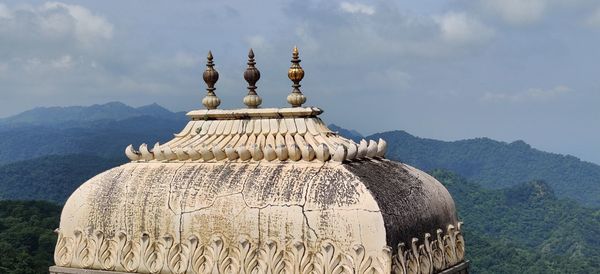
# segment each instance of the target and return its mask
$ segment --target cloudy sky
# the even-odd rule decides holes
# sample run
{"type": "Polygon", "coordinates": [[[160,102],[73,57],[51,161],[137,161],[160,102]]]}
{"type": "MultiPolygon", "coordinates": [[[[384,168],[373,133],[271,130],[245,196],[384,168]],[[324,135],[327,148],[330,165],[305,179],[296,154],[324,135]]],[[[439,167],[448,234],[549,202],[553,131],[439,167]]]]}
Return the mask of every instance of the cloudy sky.
{"type": "Polygon", "coordinates": [[[216,87],[224,109],[241,107],[246,84],[242,78],[249,46],[254,49],[262,77],[258,84],[264,107],[283,106],[291,84],[286,76],[292,46],[299,46],[306,74],[302,89],[308,99],[308,104],[325,108],[325,120],[368,134],[386,130],[401,129],[422,137],[452,140],[485,136],[508,142],[521,139],[542,150],[577,156],[600,164],[600,2],[595,0],[519,0],[321,1],[308,0],[246,1],[125,1],[121,0],[49,2],[48,1],[0,1],[0,118],[38,106],[85,105],[116,101],[138,106],[155,102],[176,111],[200,108],[205,86],[201,78],[207,50],[212,49],[221,78],[216,87]]]}

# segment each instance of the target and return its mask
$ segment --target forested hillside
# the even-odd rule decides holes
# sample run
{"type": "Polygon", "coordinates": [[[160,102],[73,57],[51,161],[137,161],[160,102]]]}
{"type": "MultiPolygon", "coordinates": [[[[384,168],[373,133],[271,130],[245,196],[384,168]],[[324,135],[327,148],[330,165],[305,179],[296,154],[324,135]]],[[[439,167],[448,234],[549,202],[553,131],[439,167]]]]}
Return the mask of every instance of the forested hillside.
{"type": "Polygon", "coordinates": [[[334,124],[331,124],[328,126],[330,130],[337,133],[342,136],[350,139],[355,141],[356,142],[360,142],[360,140],[364,138],[360,133],[354,130],[349,130],[338,126],[334,124]]]}
{"type": "Polygon", "coordinates": [[[99,173],[125,162],[126,157],[120,157],[113,159],[108,159],[91,155],[86,155],[77,154],[73,155],[53,155],[4,165],[0,167],[0,199],[23,200],[43,200],[52,201],[58,203],[64,203],[71,193],[84,182],[99,173]]]}
{"type": "Polygon", "coordinates": [[[465,223],[464,228],[466,235],[468,257],[472,261],[474,273],[593,273],[600,268],[600,241],[597,236],[600,232],[600,211],[583,207],[572,201],[557,198],[549,185],[542,181],[534,181],[499,190],[484,189],[474,182],[470,182],[459,176],[448,171],[436,170],[431,173],[447,187],[455,200],[460,218],[465,223]]]}
{"type": "Polygon", "coordinates": [[[53,253],[56,240],[56,236],[53,232],[58,226],[61,207],[57,205],[48,202],[32,201],[0,201],[0,273],[5,274],[33,274],[48,273],[48,267],[53,264],[53,253]]]}
{"type": "MultiPolygon", "coordinates": [[[[173,113],[157,105],[133,108],[120,103],[109,103],[87,107],[39,108],[0,120],[0,165],[12,162],[42,157],[48,155],[87,154],[109,159],[122,157],[124,148],[130,144],[138,145],[145,142],[151,146],[157,141],[163,142],[168,140],[183,128],[187,120],[183,113],[173,113]]],[[[543,152],[532,148],[522,141],[507,143],[482,138],[449,142],[415,137],[403,131],[391,131],[366,137],[370,139],[384,138],[388,143],[388,158],[399,160],[424,170],[439,168],[450,170],[480,183],[487,188],[500,188],[532,180],[544,180],[555,189],[559,197],[567,197],[591,206],[600,206],[600,165],[581,161],[575,157],[543,152]]],[[[331,129],[351,139],[362,138],[358,132],[331,125],[331,129]]]]}
{"type": "MultiPolygon", "coordinates": [[[[448,188],[455,200],[460,217],[464,224],[463,229],[467,245],[467,256],[472,265],[471,273],[593,273],[600,268],[600,243],[597,238],[600,228],[600,211],[582,207],[571,201],[557,199],[548,185],[537,181],[517,185],[510,188],[495,190],[487,190],[448,171],[437,170],[431,173],[448,188]]],[[[0,273],[42,273],[51,264],[55,238],[51,231],[58,226],[60,206],[42,202],[3,201],[0,205],[0,252],[5,255],[0,258],[0,273]],[[24,272],[10,272],[18,268],[29,270],[24,272]]]]}
{"type": "Polygon", "coordinates": [[[484,138],[447,142],[416,137],[403,131],[392,131],[376,134],[366,138],[373,139],[383,138],[388,144],[388,150],[387,157],[407,163],[423,170],[431,170],[437,168],[451,170],[487,188],[503,188],[527,181],[538,180],[544,180],[554,189],[559,197],[567,197],[590,206],[600,206],[600,166],[592,163],[582,161],[575,157],[562,155],[540,151],[531,147],[522,141],[506,143],[484,138]]]}
{"type": "MultiPolygon", "coordinates": [[[[472,273],[593,273],[600,268],[600,210],[592,206],[600,206],[600,166],[580,161],[578,158],[539,151],[520,141],[508,144],[485,138],[448,142],[415,137],[403,131],[393,131],[366,137],[370,139],[384,138],[388,143],[388,158],[395,159],[432,172],[448,188],[455,200],[460,217],[465,222],[464,231],[467,243],[467,254],[472,263],[472,273]]],[[[53,109],[38,109],[0,122],[0,199],[46,200],[61,204],[81,184],[96,174],[127,161],[122,150],[129,144],[164,142],[182,129],[187,119],[180,113],[165,112],[158,106],[135,108],[114,104],[85,108],[53,109]],[[118,118],[102,113],[114,108],[119,112],[118,118]],[[52,118],[55,122],[46,123],[39,120],[52,118]]],[[[52,260],[55,237],[51,231],[58,226],[60,206],[43,202],[4,201],[0,203],[0,253],[0,273],[45,273],[52,260]],[[22,268],[25,272],[10,272],[16,268],[22,268]]],[[[349,138],[360,139],[361,134],[332,125],[332,129],[349,138]]]]}

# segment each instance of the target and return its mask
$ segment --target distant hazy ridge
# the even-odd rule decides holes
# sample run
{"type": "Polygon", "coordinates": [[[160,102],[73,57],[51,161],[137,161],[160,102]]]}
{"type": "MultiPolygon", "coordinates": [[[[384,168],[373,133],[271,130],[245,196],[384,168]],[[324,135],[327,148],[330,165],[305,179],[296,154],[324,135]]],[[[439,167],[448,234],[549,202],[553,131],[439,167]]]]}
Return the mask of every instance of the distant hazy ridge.
{"type": "MultiPolygon", "coordinates": [[[[467,256],[472,262],[472,273],[591,273],[600,267],[600,243],[596,236],[600,231],[600,210],[581,205],[600,205],[600,166],[580,161],[578,158],[539,151],[520,141],[508,144],[485,138],[448,142],[419,138],[402,131],[392,131],[369,136],[368,139],[384,138],[388,143],[388,158],[396,159],[430,172],[448,187],[456,203],[460,218],[465,224],[464,229],[467,245],[467,256]]],[[[187,119],[183,113],[173,113],[157,105],[133,108],[117,102],[89,107],[38,108],[0,121],[0,199],[43,200],[63,203],[73,191],[89,178],[111,167],[127,162],[123,150],[129,144],[164,142],[168,140],[185,125],[187,119]]],[[[50,230],[57,226],[60,207],[38,202],[7,202],[0,202],[0,252],[6,255],[0,258],[0,270],[26,268],[21,262],[27,261],[33,273],[38,273],[50,263],[55,239],[50,230]]],[[[353,139],[361,139],[360,133],[332,125],[331,129],[353,139]]]]}
{"type": "MultiPolygon", "coordinates": [[[[11,117],[0,120],[0,165],[17,161],[33,159],[50,155],[82,154],[110,159],[125,159],[122,152],[128,144],[148,143],[151,147],[157,141],[163,142],[168,140],[185,125],[187,119],[183,113],[173,113],[156,104],[135,108],[116,102],[84,107],[64,107],[36,108],[11,117]]],[[[539,151],[521,141],[506,143],[484,138],[447,142],[416,137],[404,131],[390,131],[366,137],[372,139],[384,138],[389,144],[387,157],[407,163],[426,171],[439,168],[453,171],[488,188],[501,188],[533,180],[545,180],[556,192],[558,197],[567,197],[591,206],[600,206],[600,165],[581,161],[577,158],[539,151]]],[[[332,125],[331,128],[352,139],[361,139],[360,133],[332,125]]]]}

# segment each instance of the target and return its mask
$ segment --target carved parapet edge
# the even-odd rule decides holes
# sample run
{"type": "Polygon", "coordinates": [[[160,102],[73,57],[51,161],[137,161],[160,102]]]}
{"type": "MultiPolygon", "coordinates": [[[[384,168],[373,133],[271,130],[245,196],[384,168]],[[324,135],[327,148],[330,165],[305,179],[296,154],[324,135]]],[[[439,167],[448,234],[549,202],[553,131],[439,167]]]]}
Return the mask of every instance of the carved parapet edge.
{"type": "Polygon", "coordinates": [[[461,231],[462,222],[459,222],[456,227],[449,224],[445,232],[441,229],[437,229],[435,237],[432,241],[432,235],[428,233],[425,234],[423,243],[418,244],[419,240],[417,238],[413,238],[409,248],[403,243],[399,244],[392,259],[392,273],[399,274],[438,273],[445,269],[452,267],[464,261],[465,257],[465,243],[461,231]]]}
{"type": "Polygon", "coordinates": [[[132,273],[173,273],[177,274],[192,273],[239,273],[243,274],[258,273],[356,273],[385,274],[389,273],[402,274],[437,273],[464,261],[464,240],[461,233],[459,223],[457,227],[449,225],[445,233],[441,229],[437,229],[436,238],[432,240],[430,234],[425,234],[424,243],[418,244],[418,240],[414,238],[409,249],[401,243],[396,251],[389,247],[384,247],[378,252],[367,252],[362,244],[356,244],[349,250],[343,250],[334,242],[325,239],[317,245],[298,240],[291,240],[284,242],[269,240],[260,243],[253,241],[248,237],[240,236],[236,241],[229,241],[218,234],[204,241],[193,233],[179,242],[171,235],[164,235],[158,238],[146,233],[132,239],[122,231],[110,236],[98,230],[86,229],[78,229],[68,236],[59,231],[54,257],[57,266],[80,269],[91,269],[132,273]]]}
{"type": "Polygon", "coordinates": [[[137,150],[131,145],[126,147],[125,154],[132,161],[140,162],[157,161],[161,162],[182,161],[212,162],[229,161],[243,162],[248,161],[304,161],[308,162],[315,161],[325,162],[331,161],[340,163],[346,161],[380,158],[384,158],[387,150],[387,144],[385,140],[361,140],[358,144],[331,131],[320,119],[313,117],[308,118],[265,118],[246,120],[205,120],[191,121],[180,133],[175,134],[175,138],[164,144],[157,143],[152,147],[142,143],[137,150]]]}

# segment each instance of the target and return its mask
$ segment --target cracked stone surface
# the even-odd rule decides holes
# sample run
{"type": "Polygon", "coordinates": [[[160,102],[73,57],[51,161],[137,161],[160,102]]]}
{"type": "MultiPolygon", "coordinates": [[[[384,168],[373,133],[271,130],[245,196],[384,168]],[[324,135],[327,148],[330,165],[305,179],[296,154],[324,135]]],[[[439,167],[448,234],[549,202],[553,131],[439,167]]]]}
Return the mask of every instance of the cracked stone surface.
{"type": "Polygon", "coordinates": [[[425,173],[406,165],[382,159],[369,159],[341,164],[330,162],[218,162],[214,163],[176,162],[128,163],[102,173],[91,179],[74,192],[63,209],[60,231],[68,235],[76,229],[90,228],[114,235],[121,231],[135,238],[144,232],[153,235],[171,235],[180,241],[192,232],[204,239],[218,234],[230,241],[244,235],[261,242],[270,239],[282,240],[297,239],[316,244],[325,239],[333,241],[342,248],[349,249],[356,243],[362,243],[366,249],[377,253],[384,245],[395,246],[401,241],[409,244],[411,237],[418,237],[428,232],[434,235],[435,229],[457,223],[454,204],[450,195],[440,183],[425,173]]]}

